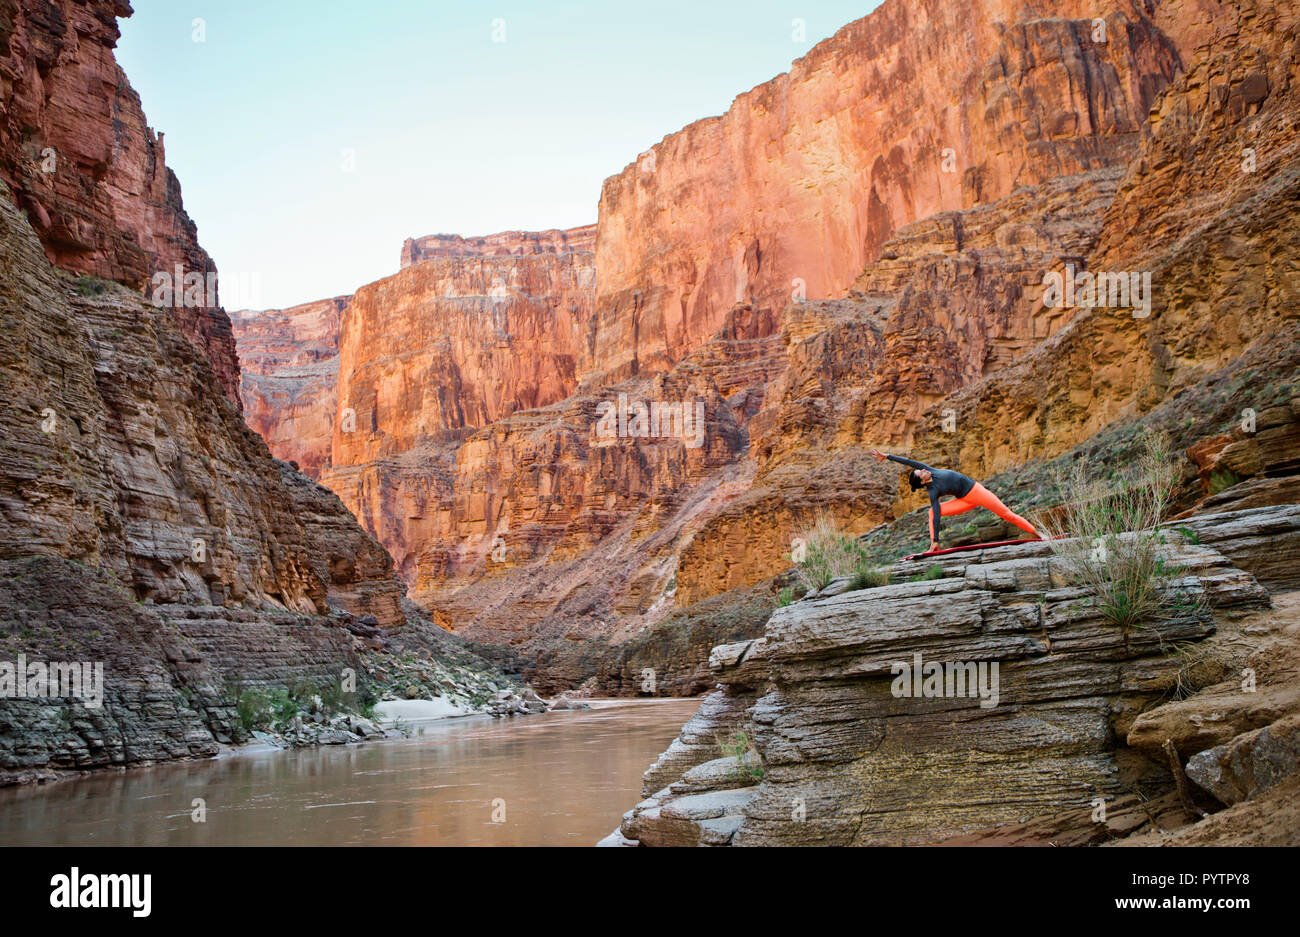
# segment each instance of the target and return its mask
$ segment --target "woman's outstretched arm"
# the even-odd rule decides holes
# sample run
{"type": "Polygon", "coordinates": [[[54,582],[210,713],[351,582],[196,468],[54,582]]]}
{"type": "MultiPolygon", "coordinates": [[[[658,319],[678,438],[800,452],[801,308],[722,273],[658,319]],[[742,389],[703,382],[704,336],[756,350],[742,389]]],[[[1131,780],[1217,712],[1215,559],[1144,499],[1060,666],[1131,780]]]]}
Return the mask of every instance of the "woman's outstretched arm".
{"type": "Polygon", "coordinates": [[[910,467],[914,469],[924,469],[934,471],[931,467],[925,464],[899,456],[884,453],[878,450],[872,450],[872,454],[880,461],[887,459],[910,467]]]}

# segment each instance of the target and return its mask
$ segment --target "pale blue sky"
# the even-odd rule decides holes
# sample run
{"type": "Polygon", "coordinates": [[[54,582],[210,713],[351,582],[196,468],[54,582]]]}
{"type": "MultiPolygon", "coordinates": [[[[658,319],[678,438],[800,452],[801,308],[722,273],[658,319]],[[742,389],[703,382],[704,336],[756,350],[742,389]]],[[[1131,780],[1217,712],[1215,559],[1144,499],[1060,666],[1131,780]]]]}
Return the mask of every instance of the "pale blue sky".
{"type": "Polygon", "coordinates": [[[222,273],[259,274],[261,307],[278,307],[343,293],[396,271],[403,238],[441,232],[465,234],[570,227],[595,221],[601,183],[659,140],[694,120],[724,112],[736,95],[782,72],[819,41],[878,5],[878,0],[656,0],[652,2],[372,0],[364,4],[301,0],[132,0],[137,12],[123,22],[118,58],[141,97],[150,125],[164,133],[168,162],[181,180],[186,207],[222,273]],[[194,19],[204,19],[205,42],[194,42],[194,19]],[[805,21],[806,41],[794,41],[794,19],[805,21]],[[344,150],[355,151],[355,168],[344,172],[344,150]],[[497,19],[504,21],[504,42],[493,42],[497,19]]]}

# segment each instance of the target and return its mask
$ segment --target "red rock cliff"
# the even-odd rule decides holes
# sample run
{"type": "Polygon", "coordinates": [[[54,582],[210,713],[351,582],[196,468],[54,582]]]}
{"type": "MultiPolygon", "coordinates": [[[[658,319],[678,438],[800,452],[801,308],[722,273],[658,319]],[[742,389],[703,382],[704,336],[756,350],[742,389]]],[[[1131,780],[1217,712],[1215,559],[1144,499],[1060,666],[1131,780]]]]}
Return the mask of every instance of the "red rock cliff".
{"type": "Polygon", "coordinates": [[[339,332],[342,313],[351,297],[341,296],[280,310],[234,311],[230,316],[239,354],[241,395],[247,424],[263,436],[275,457],[297,463],[303,472],[317,481],[328,464],[336,404],[339,332]]]}
{"type": "Polygon", "coordinates": [[[1112,165],[1131,147],[1155,94],[1175,73],[1178,55],[1172,42],[1155,29],[1143,4],[1062,1],[949,3],[938,0],[893,0],[819,44],[786,73],[738,97],[726,114],[695,123],[661,141],[603,186],[597,243],[598,317],[580,365],[585,380],[662,369],[711,334],[732,304],[740,300],[777,311],[801,291],[808,299],[841,295],[899,226],[944,210],[971,206],[1058,176],[1112,165]]]}
{"type": "MultiPolygon", "coordinates": [[[[446,242],[435,256],[358,290],[344,313],[339,341],[338,418],[332,442],[332,464],[345,467],[405,451],[423,440],[456,438],[519,410],[546,405],[566,397],[576,385],[576,362],[595,298],[593,253],[556,243],[547,251],[525,250],[540,242],[525,234],[463,240],[464,252],[451,254],[446,242]]],[[[575,238],[577,248],[588,247],[589,240],[575,238]]]]}
{"type": "Polygon", "coordinates": [[[596,224],[572,229],[531,232],[514,231],[468,238],[452,234],[441,234],[407,239],[403,245],[400,264],[402,268],[430,259],[474,255],[560,254],[574,252],[591,252],[595,248],[596,224]]]}
{"type": "MultiPolygon", "coordinates": [[[[149,128],[139,98],[115,60],[113,50],[120,35],[116,19],[133,13],[126,1],[89,3],[72,0],[0,0],[0,177],[9,185],[14,203],[25,211],[51,263],[73,272],[107,278],[141,290],[156,271],[212,274],[216,266],[198,243],[196,227],[183,208],[179,180],[166,166],[162,135],[149,128]]],[[[228,397],[238,405],[238,367],[229,320],[214,304],[168,306],[185,336],[205,350],[228,397]]]]}

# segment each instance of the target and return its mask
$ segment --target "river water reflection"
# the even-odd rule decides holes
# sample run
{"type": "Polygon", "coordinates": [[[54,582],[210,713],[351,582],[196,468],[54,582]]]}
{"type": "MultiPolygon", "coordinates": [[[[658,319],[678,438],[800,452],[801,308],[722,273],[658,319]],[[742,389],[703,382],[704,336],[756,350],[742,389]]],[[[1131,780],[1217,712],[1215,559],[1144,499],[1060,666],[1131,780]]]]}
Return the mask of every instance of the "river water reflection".
{"type": "Polygon", "coordinates": [[[560,712],[501,720],[478,716],[432,722],[414,728],[424,734],[362,745],[245,753],[212,760],[106,774],[42,787],[0,790],[0,844],[211,845],[476,845],[480,846],[591,845],[614,829],[624,812],[640,799],[640,777],[698,708],[699,700],[598,701],[591,711],[560,712]],[[195,798],[205,801],[206,823],[192,820],[195,798]]]}

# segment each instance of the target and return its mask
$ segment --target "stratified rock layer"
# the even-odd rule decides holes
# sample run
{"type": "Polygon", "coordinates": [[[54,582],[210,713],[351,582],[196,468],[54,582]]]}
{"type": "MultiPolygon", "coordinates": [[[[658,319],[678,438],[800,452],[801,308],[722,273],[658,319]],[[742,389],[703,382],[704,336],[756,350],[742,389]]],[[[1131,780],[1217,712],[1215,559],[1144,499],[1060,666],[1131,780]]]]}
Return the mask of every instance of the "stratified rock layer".
{"type": "MultiPolygon", "coordinates": [[[[1046,543],[975,551],[898,564],[891,571],[894,584],[848,592],[847,579],[774,612],[761,639],[715,648],[710,661],[720,686],[645,778],[645,800],[626,816],[621,833],[644,844],[825,845],[927,843],[1048,814],[1083,809],[1127,791],[1171,786],[1160,763],[1126,747],[1124,740],[1138,713],[1164,697],[1187,665],[1170,647],[1192,647],[1214,633],[1215,621],[1269,606],[1268,594],[1253,577],[1210,548],[1172,541],[1164,550],[1187,572],[1167,587],[1204,600],[1204,606],[1162,615],[1129,630],[1106,620],[1087,592],[1071,585],[1046,543]],[[749,757],[760,772],[699,770],[723,756],[737,734],[753,743],[749,757]],[[910,679],[917,663],[941,666],[937,684],[910,679]],[[942,579],[908,581],[928,567],[942,569],[942,579]],[[965,687],[948,674],[954,664],[968,665],[965,687]],[[726,818],[734,832],[723,836],[714,820],[726,818]],[[719,803],[702,803],[703,790],[719,803]]],[[[1252,515],[1264,524],[1281,509],[1265,508],[1252,515]]],[[[1289,534],[1300,534],[1292,511],[1289,534]]]]}
{"type": "Polygon", "coordinates": [[[240,391],[247,423],[265,439],[275,457],[297,463],[303,473],[317,480],[330,462],[330,449],[337,406],[338,338],[342,313],[351,297],[342,296],[278,310],[232,312],[231,318],[240,360],[240,391]]]}
{"type": "Polygon", "coordinates": [[[37,237],[0,188],[0,393],[8,403],[0,417],[0,637],[5,661],[98,662],[104,665],[104,704],[97,709],[69,696],[0,699],[0,783],[46,768],[90,768],[205,755],[237,737],[236,703],[244,686],[292,685],[301,679],[342,681],[346,667],[358,676],[371,645],[351,632],[401,631],[408,645],[433,626],[403,607],[404,587],[384,549],[358,526],[336,495],[270,455],[263,441],[244,424],[235,405],[218,392],[208,358],[182,334],[169,314],[123,286],[71,277],[50,267],[37,237]]]}
{"type": "Polygon", "coordinates": [[[1156,93],[1174,76],[1179,59],[1174,43],[1154,26],[1144,5],[1128,3],[1036,2],[948,3],[890,1],[813,48],[788,72],[739,96],[725,115],[692,124],[658,143],[602,187],[597,245],[598,317],[580,369],[590,379],[664,369],[709,336],[734,302],[743,301],[776,313],[793,297],[832,298],[841,295],[900,227],[928,216],[1002,198],[1019,187],[1126,162],[1156,93]]]}
{"type": "MultiPolygon", "coordinates": [[[[176,268],[208,278],[216,266],[197,241],[196,227],[183,208],[179,181],[166,166],[162,135],[149,128],[139,98],[115,60],[113,51],[120,34],[116,20],[133,12],[125,0],[86,3],[81,0],[0,0],[0,178],[10,186],[8,198],[25,211],[51,263],[71,271],[112,280],[141,290],[157,272],[173,276],[176,268]]],[[[207,354],[216,378],[237,406],[239,374],[230,322],[213,297],[205,296],[201,302],[169,306],[183,333],[207,354]]]]}

